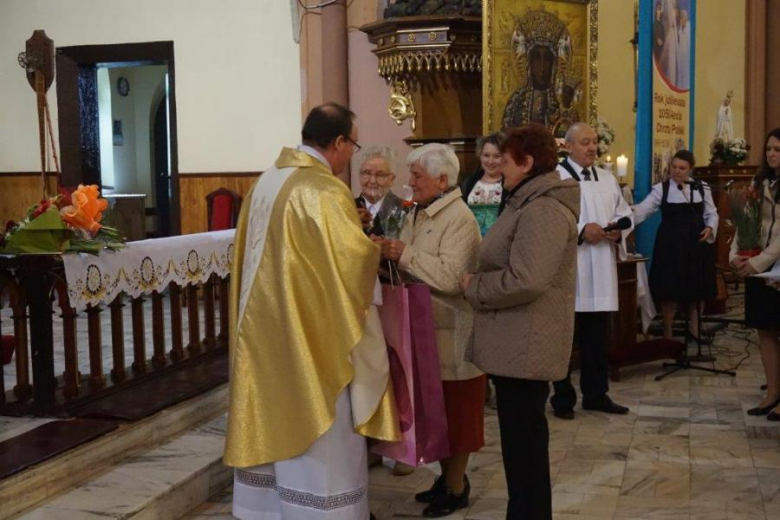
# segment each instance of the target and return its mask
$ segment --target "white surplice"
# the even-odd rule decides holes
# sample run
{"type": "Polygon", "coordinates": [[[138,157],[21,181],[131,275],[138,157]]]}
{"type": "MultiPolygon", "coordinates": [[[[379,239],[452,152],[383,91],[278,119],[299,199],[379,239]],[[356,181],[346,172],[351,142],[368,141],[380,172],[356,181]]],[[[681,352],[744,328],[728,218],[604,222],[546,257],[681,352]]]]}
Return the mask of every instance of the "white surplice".
{"type": "Polygon", "coordinates": [[[233,494],[233,515],[240,520],[366,520],[369,516],[366,438],[354,432],[349,391],[343,391],[337,400],[335,420],[331,428],[312,445],[304,454],[294,458],[261,466],[235,470],[233,494]]]}
{"type": "MultiPolygon", "coordinates": [[[[587,223],[595,223],[603,227],[624,217],[632,218],[632,226],[622,232],[622,241],[618,244],[606,240],[594,245],[584,242],[578,246],[578,265],[575,310],[579,312],[609,312],[618,310],[617,258],[627,259],[626,240],[633,228],[632,211],[624,199],[618,182],[611,173],[603,169],[594,167],[599,180],[592,177],[587,182],[582,174],[582,167],[570,159],[566,159],[580,179],[581,197],[580,217],[578,223],[578,230],[580,234],[587,223]]],[[[573,178],[562,164],[557,167],[562,180],[573,178]]]]}

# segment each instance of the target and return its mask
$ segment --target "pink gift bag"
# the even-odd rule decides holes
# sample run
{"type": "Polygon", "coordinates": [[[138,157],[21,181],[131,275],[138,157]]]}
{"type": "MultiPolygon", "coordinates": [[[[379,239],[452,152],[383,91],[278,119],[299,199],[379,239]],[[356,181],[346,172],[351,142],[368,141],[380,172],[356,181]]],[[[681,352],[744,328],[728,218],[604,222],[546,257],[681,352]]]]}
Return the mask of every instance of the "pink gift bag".
{"type": "Polygon", "coordinates": [[[450,455],[445,405],[441,380],[430,289],[423,284],[405,284],[401,285],[383,285],[383,305],[378,308],[388,349],[388,355],[403,439],[399,442],[380,442],[371,448],[372,452],[413,466],[417,466],[446,458],[450,455]]]}

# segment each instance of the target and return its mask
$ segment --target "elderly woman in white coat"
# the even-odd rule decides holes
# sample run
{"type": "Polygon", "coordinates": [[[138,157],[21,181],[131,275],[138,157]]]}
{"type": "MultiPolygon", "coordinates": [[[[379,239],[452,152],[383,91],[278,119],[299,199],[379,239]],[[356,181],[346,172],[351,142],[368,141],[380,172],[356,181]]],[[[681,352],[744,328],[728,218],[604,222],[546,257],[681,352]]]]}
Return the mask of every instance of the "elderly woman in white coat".
{"type": "Polygon", "coordinates": [[[481,236],[474,216],[462,198],[461,190],[456,185],[460,166],[456,155],[450,146],[432,143],[413,151],[406,160],[410,168],[409,186],[413,189],[415,206],[406,219],[399,240],[385,240],[382,244],[383,257],[396,261],[401,273],[416,281],[427,284],[431,290],[447,418],[451,456],[440,462],[442,473],[429,490],[416,495],[417,501],[430,504],[422,513],[427,517],[445,516],[467,506],[470,488],[465,472],[470,453],[478,451],[484,444],[483,411],[486,383],[486,376],[472,364],[464,360],[464,354],[472,339],[473,311],[465,299],[459,283],[463,275],[476,270],[481,236]]]}

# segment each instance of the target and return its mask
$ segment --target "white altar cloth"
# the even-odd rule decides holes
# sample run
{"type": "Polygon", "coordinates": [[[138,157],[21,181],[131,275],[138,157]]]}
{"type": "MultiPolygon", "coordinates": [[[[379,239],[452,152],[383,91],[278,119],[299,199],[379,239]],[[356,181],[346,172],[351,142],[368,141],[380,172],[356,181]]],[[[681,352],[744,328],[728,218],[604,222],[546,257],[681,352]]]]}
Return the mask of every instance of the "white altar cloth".
{"type": "Polygon", "coordinates": [[[105,251],[97,256],[82,253],[62,255],[70,303],[76,311],[84,310],[88,305],[107,304],[122,292],[131,297],[136,297],[165,289],[171,281],[181,286],[204,282],[213,274],[223,277],[229,274],[233,258],[235,229],[138,241],[127,243],[127,247],[115,252],[105,251]]]}
{"type": "MultiPolygon", "coordinates": [[[[643,263],[637,265],[637,302],[640,309],[642,324],[642,331],[646,334],[653,319],[657,314],[653,299],[650,291],[647,270],[643,263]]],[[[635,259],[642,258],[642,255],[636,254],[628,254],[629,259],[635,259]]]]}

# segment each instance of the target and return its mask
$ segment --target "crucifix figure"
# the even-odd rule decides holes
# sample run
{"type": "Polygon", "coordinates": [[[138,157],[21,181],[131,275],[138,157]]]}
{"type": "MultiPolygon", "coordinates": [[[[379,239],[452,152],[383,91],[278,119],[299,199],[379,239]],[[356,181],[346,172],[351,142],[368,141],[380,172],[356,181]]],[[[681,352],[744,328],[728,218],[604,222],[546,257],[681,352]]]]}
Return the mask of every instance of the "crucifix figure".
{"type": "Polygon", "coordinates": [[[53,83],[54,77],[54,41],[47,37],[44,30],[36,30],[30,39],[26,40],[26,50],[18,55],[18,63],[25,69],[28,81],[30,85],[36,93],[37,102],[42,185],[44,199],[47,195],[46,182],[46,140],[47,130],[51,141],[52,151],[54,156],[55,168],[59,173],[59,167],[54,146],[50,117],[46,97],[46,93],[53,83]]]}

